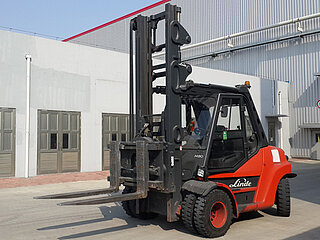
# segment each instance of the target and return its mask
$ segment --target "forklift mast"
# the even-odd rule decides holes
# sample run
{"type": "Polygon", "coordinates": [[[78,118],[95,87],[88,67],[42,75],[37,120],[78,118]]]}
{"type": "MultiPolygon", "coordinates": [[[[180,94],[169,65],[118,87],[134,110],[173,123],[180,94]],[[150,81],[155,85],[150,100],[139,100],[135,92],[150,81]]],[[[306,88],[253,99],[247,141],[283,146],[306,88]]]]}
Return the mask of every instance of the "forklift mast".
{"type": "Polygon", "coordinates": [[[142,133],[142,129],[147,127],[151,128],[155,124],[152,118],[156,116],[153,113],[152,105],[153,93],[166,94],[166,106],[162,117],[165,116],[163,125],[159,126],[161,129],[161,135],[166,142],[174,145],[174,131],[180,124],[181,99],[179,95],[180,89],[185,85],[186,77],[191,73],[192,69],[190,65],[181,63],[181,57],[180,46],[191,42],[191,38],[189,34],[179,22],[181,10],[179,7],[167,4],[165,11],[149,17],[140,15],[130,21],[130,104],[130,140],[134,139],[134,137],[142,133]],[[165,21],[165,43],[157,45],[157,29],[159,21],[165,21]],[[163,50],[165,48],[165,60],[163,64],[153,65],[152,54],[163,50]],[[152,82],[161,77],[165,77],[166,86],[158,86],[153,89],[152,82]],[[134,106],[136,106],[135,112],[136,118],[135,132],[134,129],[134,106]],[[134,104],[134,71],[135,73],[135,92],[136,100],[134,104]],[[134,52],[135,54],[135,69],[134,66],[134,52]],[[135,36],[135,50],[134,47],[134,34],[135,36]]]}
{"type": "MultiPolygon", "coordinates": [[[[190,65],[181,63],[181,56],[180,47],[191,42],[191,37],[185,29],[180,23],[180,19],[181,9],[174,5],[166,4],[165,11],[151,16],[138,16],[130,21],[130,94],[129,98],[130,114],[130,140],[136,142],[136,146],[134,151],[136,151],[136,169],[143,156],[148,159],[144,164],[147,169],[143,177],[144,181],[149,180],[150,187],[157,185],[156,189],[162,192],[170,193],[170,195],[164,196],[156,192],[150,192],[149,203],[163,201],[166,203],[158,209],[152,209],[166,216],[169,222],[179,220],[175,213],[181,198],[180,191],[182,184],[181,174],[182,168],[181,157],[177,157],[177,148],[179,148],[179,143],[175,139],[181,135],[181,97],[179,94],[185,86],[187,76],[191,73],[192,69],[190,65]],[[161,114],[153,114],[153,94],[164,94],[166,98],[165,110],[161,114]],[[165,30],[165,42],[161,44],[157,45],[158,23],[164,20],[165,30]],[[154,65],[152,54],[165,50],[165,58],[164,63],[154,65]],[[157,86],[153,87],[153,83],[156,79],[165,77],[165,86],[157,86]],[[144,151],[139,151],[139,145],[144,146],[144,151]],[[152,146],[156,146],[161,151],[154,151],[152,146]],[[134,100],[134,78],[135,80],[135,103],[134,100]],[[136,124],[134,127],[134,112],[136,117],[136,124]],[[156,127],[159,131],[153,131],[156,127]],[[134,65],[134,55],[135,57],[135,68],[134,65]],[[154,168],[154,174],[151,172],[154,168]]],[[[137,193],[149,191],[148,186],[140,187],[137,181],[137,193]]],[[[126,151],[122,150],[121,165],[123,169],[124,157],[126,151]]],[[[123,178],[121,182],[126,185],[131,182],[123,178]]],[[[140,171],[136,170],[136,174],[137,180],[140,171]]],[[[126,175],[125,169],[120,175],[126,175]]],[[[130,165],[135,165],[132,161],[130,165]]],[[[148,195],[144,193],[144,198],[148,195]]]]}

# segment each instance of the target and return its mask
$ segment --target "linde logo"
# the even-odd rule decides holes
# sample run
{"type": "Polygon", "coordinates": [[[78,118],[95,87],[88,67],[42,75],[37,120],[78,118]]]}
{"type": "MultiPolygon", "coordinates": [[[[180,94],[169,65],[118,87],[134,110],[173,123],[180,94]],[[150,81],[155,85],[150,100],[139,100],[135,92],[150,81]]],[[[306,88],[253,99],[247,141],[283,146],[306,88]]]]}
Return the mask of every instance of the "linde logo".
{"type": "Polygon", "coordinates": [[[249,187],[253,184],[251,182],[244,178],[242,179],[237,179],[234,183],[229,185],[230,188],[238,188],[245,187],[249,187]]]}

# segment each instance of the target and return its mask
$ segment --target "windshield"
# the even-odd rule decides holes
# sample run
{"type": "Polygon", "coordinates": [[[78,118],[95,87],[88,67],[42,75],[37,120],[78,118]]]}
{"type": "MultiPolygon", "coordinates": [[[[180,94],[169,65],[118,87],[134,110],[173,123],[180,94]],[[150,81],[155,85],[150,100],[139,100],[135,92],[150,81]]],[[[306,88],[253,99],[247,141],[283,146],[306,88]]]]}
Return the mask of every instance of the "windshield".
{"type": "Polygon", "coordinates": [[[212,97],[194,97],[188,96],[182,100],[182,127],[186,127],[185,128],[189,136],[190,136],[197,140],[202,140],[209,131],[210,129],[210,123],[213,116],[215,105],[216,107],[216,98],[212,97]]]}

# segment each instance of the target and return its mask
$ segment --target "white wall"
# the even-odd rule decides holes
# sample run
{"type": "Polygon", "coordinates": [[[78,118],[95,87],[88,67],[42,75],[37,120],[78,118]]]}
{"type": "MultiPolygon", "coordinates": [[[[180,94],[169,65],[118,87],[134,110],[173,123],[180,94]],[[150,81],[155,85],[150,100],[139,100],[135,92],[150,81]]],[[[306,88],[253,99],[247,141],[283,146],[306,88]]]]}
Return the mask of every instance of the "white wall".
{"type": "MultiPolygon", "coordinates": [[[[31,116],[30,157],[29,172],[30,176],[35,176],[37,172],[37,109],[72,111],[81,111],[81,171],[97,171],[102,169],[102,113],[128,113],[128,55],[123,53],[89,47],[81,45],[66,43],[15,33],[0,30],[0,82],[1,86],[0,101],[0,107],[9,107],[16,108],[16,177],[24,177],[25,165],[25,156],[26,70],[26,64],[25,55],[29,53],[32,57],[31,72],[31,116]]],[[[270,81],[250,76],[197,67],[193,67],[193,72],[189,77],[196,82],[211,83],[234,86],[248,80],[252,82],[251,92],[260,116],[272,113],[273,109],[270,105],[272,98],[270,81]]],[[[157,95],[155,105],[155,111],[160,112],[163,108],[163,98],[157,95]]],[[[287,110],[287,95],[283,94],[283,112],[287,110]]],[[[287,93],[287,84],[279,83],[279,88],[283,89],[282,93],[287,93]]],[[[287,126],[288,122],[284,119],[284,133],[289,133],[287,126]]],[[[266,127],[266,119],[262,117],[263,126],[266,127]]]]}
{"type": "Polygon", "coordinates": [[[25,134],[26,64],[25,55],[29,53],[32,57],[31,72],[31,89],[30,166],[29,175],[34,176],[37,172],[37,109],[72,111],[81,111],[81,171],[94,171],[101,170],[102,162],[102,128],[102,112],[117,113],[128,113],[128,86],[127,82],[128,70],[128,58],[125,54],[67,43],[4,31],[0,31],[0,82],[1,86],[0,107],[9,107],[16,108],[16,177],[24,177],[25,161],[25,134]]]}

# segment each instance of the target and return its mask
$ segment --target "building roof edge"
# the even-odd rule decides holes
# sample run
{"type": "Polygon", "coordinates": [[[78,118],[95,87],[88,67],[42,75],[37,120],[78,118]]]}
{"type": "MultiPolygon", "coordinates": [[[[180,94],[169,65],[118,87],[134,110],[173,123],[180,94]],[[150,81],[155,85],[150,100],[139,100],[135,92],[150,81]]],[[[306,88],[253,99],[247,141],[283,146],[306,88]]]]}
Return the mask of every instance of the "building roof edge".
{"type": "Polygon", "coordinates": [[[102,28],[117,22],[130,17],[132,16],[140,13],[153,8],[160,5],[168,2],[172,0],[162,0],[146,7],[140,9],[113,20],[98,26],[75,35],[65,39],[61,41],[63,42],[67,42],[71,40],[79,37],[84,35],[102,28]]]}

